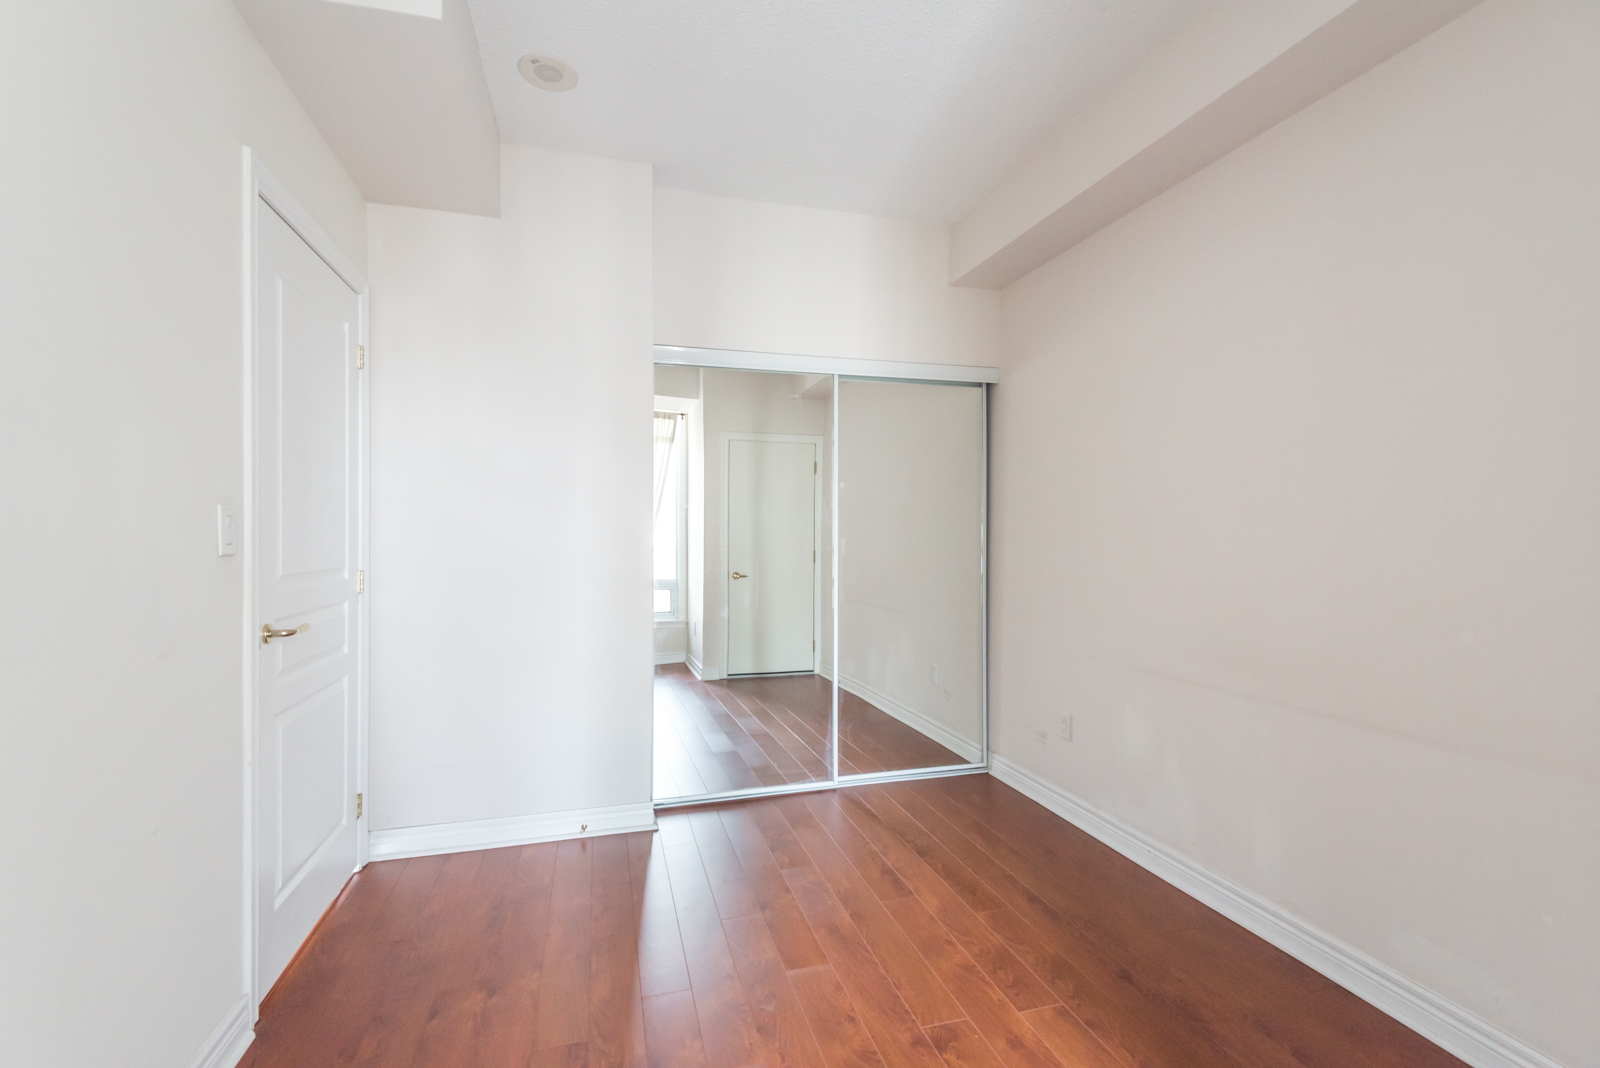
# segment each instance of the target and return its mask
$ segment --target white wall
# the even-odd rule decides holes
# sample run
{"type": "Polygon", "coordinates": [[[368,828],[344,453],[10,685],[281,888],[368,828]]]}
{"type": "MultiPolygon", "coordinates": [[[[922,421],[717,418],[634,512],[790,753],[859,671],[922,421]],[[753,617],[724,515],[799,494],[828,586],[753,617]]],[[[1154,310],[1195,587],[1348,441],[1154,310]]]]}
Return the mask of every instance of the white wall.
{"type": "Polygon", "coordinates": [[[1584,0],[1491,0],[1010,287],[1004,295],[1005,354],[995,413],[995,741],[998,752],[1574,1067],[1600,1065],[1600,614],[1600,139],[1600,7],[1584,0]],[[1058,714],[1075,715],[1075,742],[1053,737],[1058,714]]]}
{"type": "Polygon", "coordinates": [[[946,226],[656,189],[655,194],[655,340],[657,344],[879,360],[994,365],[998,355],[998,293],[948,286],[949,232],[946,226]]]}
{"type": "Polygon", "coordinates": [[[0,17],[0,457],[0,709],[6,735],[0,745],[0,847],[7,873],[0,883],[0,1063],[45,1068],[188,1066],[216,1026],[243,1004],[242,558],[216,556],[215,506],[242,503],[243,145],[253,146],[357,264],[365,258],[364,202],[226,0],[175,0],[135,4],[102,1],[70,4],[4,4],[0,17]]]}
{"type": "Polygon", "coordinates": [[[374,830],[647,802],[650,796],[651,658],[651,171],[647,165],[505,146],[500,220],[380,205],[370,208],[372,460],[371,812],[374,830]]]}

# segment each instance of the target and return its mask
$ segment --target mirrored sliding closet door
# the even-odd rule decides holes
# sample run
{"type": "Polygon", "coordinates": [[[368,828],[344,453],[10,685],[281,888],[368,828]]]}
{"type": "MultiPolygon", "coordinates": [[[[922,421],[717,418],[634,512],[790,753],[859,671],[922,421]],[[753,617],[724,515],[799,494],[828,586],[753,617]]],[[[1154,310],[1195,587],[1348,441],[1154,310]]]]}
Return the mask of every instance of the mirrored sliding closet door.
{"type": "Polygon", "coordinates": [[[985,390],[978,386],[658,363],[656,370],[654,523],[656,660],[654,697],[655,795],[658,804],[821,788],[845,779],[982,765],[986,761],[983,555],[986,455],[985,390]]]}
{"type": "Polygon", "coordinates": [[[983,763],[985,742],[984,580],[985,394],[981,386],[844,378],[838,385],[839,628],[837,678],[840,688],[840,773],[844,776],[983,763]]]}

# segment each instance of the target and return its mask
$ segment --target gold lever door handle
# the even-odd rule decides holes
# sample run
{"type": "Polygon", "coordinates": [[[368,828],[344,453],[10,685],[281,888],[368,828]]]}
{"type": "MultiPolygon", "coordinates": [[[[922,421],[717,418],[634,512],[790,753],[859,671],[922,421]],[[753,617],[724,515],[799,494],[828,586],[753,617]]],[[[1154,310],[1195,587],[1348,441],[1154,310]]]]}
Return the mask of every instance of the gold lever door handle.
{"type": "Polygon", "coordinates": [[[732,579],[741,579],[749,577],[736,571],[732,573],[732,579]]]}
{"type": "Polygon", "coordinates": [[[262,644],[269,644],[273,638],[287,638],[310,630],[310,623],[304,623],[296,628],[290,629],[274,629],[269,625],[263,624],[261,631],[262,644]]]}

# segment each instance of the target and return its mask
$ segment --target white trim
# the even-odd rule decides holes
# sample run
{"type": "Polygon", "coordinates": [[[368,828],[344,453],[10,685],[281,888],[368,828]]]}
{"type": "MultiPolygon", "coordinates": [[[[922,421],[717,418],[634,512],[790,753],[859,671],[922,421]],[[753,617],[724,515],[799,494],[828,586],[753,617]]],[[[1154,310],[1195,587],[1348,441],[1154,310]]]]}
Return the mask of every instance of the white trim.
{"type": "Polygon", "coordinates": [[[369,756],[370,700],[370,611],[371,569],[370,534],[371,444],[370,371],[372,364],[369,324],[369,290],[360,291],[358,335],[365,354],[362,367],[357,372],[358,398],[358,548],[358,569],[362,572],[363,588],[357,599],[357,755],[357,791],[364,799],[362,815],[357,819],[357,872],[368,863],[370,855],[369,833],[371,804],[365,803],[370,794],[369,756]]]}
{"type": "Polygon", "coordinates": [[[925,363],[772,353],[663,345],[654,345],[654,363],[698,367],[705,367],[947,382],[994,383],[999,381],[999,368],[984,366],[925,363]]]}
{"type": "MultiPolygon", "coordinates": [[[[831,380],[830,399],[830,432],[831,438],[830,463],[830,609],[831,641],[827,657],[831,666],[841,663],[840,640],[841,597],[840,570],[840,454],[840,406],[841,380],[837,374],[831,380]]],[[[832,782],[838,784],[840,777],[841,696],[836,681],[830,692],[830,758],[828,771],[832,782]]]]}
{"type": "Polygon", "coordinates": [[[775,434],[735,431],[725,431],[720,434],[722,466],[723,521],[721,535],[723,646],[724,677],[733,677],[727,669],[730,663],[731,627],[731,591],[728,537],[731,526],[731,446],[734,441],[749,441],[811,444],[814,448],[813,611],[813,651],[811,673],[817,672],[821,656],[821,563],[822,509],[820,463],[824,449],[824,438],[820,436],[775,434]]]}
{"type": "Polygon", "coordinates": [[[698,681],[715,681],[715,679],[708,679],[703,666],[699,660],[695,659],[692,653],[685,653],[685,661],[686,665],[698,681]]]}
{"type": "Polygon", "coordinates": [[[398,859],[650,830],[656,827],[653,804],[647,803],[382,830],[371,831],[371,856],[373,860],[398,859]]]}
{"type": "Polygon", "coordinates": [[[739,789],[715,793],[657,799],[654,804],[657,810],[725,803],[731,801],[833,790],[842,787],[862,786],[896,782],[988,773],[988,769],[982,765],[952,765],[942,767],[920,768],[842,776],[838,782],[823,780],[739,789]]]}
{"type": "Polygon", "coordinates": [[[981,679],[980,683],[982,736],[980,762],[987,765],[990,751],[990,627],[988,551],[989,547],[990,447],[990,431],[989,408],[991,389],[987,384],[982,387],[982,396],[980,408],[982,420],[982,452],[980,502],[980,547],[979,556],[981,623],[981,679]]]}
{"type": "MultiPolygon", "coordinates": [[[[970,764],[983,765],[982,746],[960,736],[941,723],[896,701],[856,679],[841,675],[836,679],[840,687],[962,757],[970,764]]],[[[818,670],[825,677],[832,677],[829,670],[818,670]]]]}
{"type": "Polygon", "coordinates": [[[656,653],[653,661],[655,665],[660,665],[680,663],[685,663],[688,655],[684,652],[668,652],[666,653],[656,653]]]}
{"type": "Polygon", "coordinates": [[[1385,964],[1287,912],[1282,907],[1226,879],[1005,758],[992,755],[991,774],[1182,891],[1276,946],[1475,1068],[1561,1068],[1560,1064],[1482,1019],[1416,983],[1385,964]]]}
{"type": "Polygon", "coordinates": [[[251,1022],[252,1012],[250,997],[247,993],[241,997],[232,1010],[222,1019],[202,1046],[200,1051],[192,1062],[192,1068],[234,1068],[243,1057],[254,1038],[251,1022]]]}
{"type": "MultiPolygon", "coordinates": [[[[243,992],[248,1007],[246,1025],[253,1024],[266,991],[258,989],[259,938],[255,830],[256,808],[255,745],[258,713],[255,503],[256,316],[259,205],[265,202],[358,296],[358,345],[370,345],[369,296],[366,277],[249,146],[242,147],[243,168],[242,441],[243,485],[240,532],[242,566],[243,750],[243,992]]],[[[358,570],[370,570],[370,378],[358,369],[358,570]]],[[[365,593],[358,595],[356,792],[370,795],[368,779],[369,603],[365,593]]],[[[356,829],[357,871],[370,857],[365,814],[356,829]]]]}
{"type": "Polygon", "coordinates": [[[265,199],[285,221],[335,272],[357,294],[367,291],[367,278],[343,252],[336,243],[298,202],[286,186],[279,181],[250,149],[245,148],[255,185],[254,192],[265,199]]]}

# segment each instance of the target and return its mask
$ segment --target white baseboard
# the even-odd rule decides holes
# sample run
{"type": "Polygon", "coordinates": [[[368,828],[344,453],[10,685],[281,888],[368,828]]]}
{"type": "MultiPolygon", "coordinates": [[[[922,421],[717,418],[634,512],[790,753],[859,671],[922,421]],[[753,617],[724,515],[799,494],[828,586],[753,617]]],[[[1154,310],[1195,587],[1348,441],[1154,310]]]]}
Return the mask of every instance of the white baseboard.
{"type": "Polygon", "coordinates": [[[244,995],[213,1031],[192,1063],[194,1068],[236,1068],[254,1038],[248,995],[244,995]]]}
{"type": "MultiPolygon", "coordinates": [[[[969,763],[982,763],[981,745],[963,738],[938,722],[897,702],[856,679],[841,674],[837,680],[842,689],[846,690],[955,753],[969,763]]],[[[832,677],[831,671],[822,671],[824,677],[832,677]]]]}
{"type": "Polygon", "coordinates": [[[698,681],[715,681],[723,677],[707,671],[704,665],[689,652],[685,657],[685,664],[698,681]]]}
{"type": "Polygon", "coordinates": [[[1279,906],[1209,870],[1163,844],[1105,814],[1005,758],[991,754],[991,774],[1146,869],[1349,990],[1475,1068],[1563,1068],[1557,1062],[1368,955],[1285,911],[1279,906]]]}
{"type": "Polygon", "coordinates": [[[656,824],[652,803],[640,804],[372,831],[370,838],[370,860],[398,859],[639,831],[655,830],[656,824]]]}
{"type": "Polygon", "coordinates": [[[654,664],[659,665],[678,663],[686,663],[687,659],[687,654],[683,652],[666,652],[654,654],[654,664]]]}

